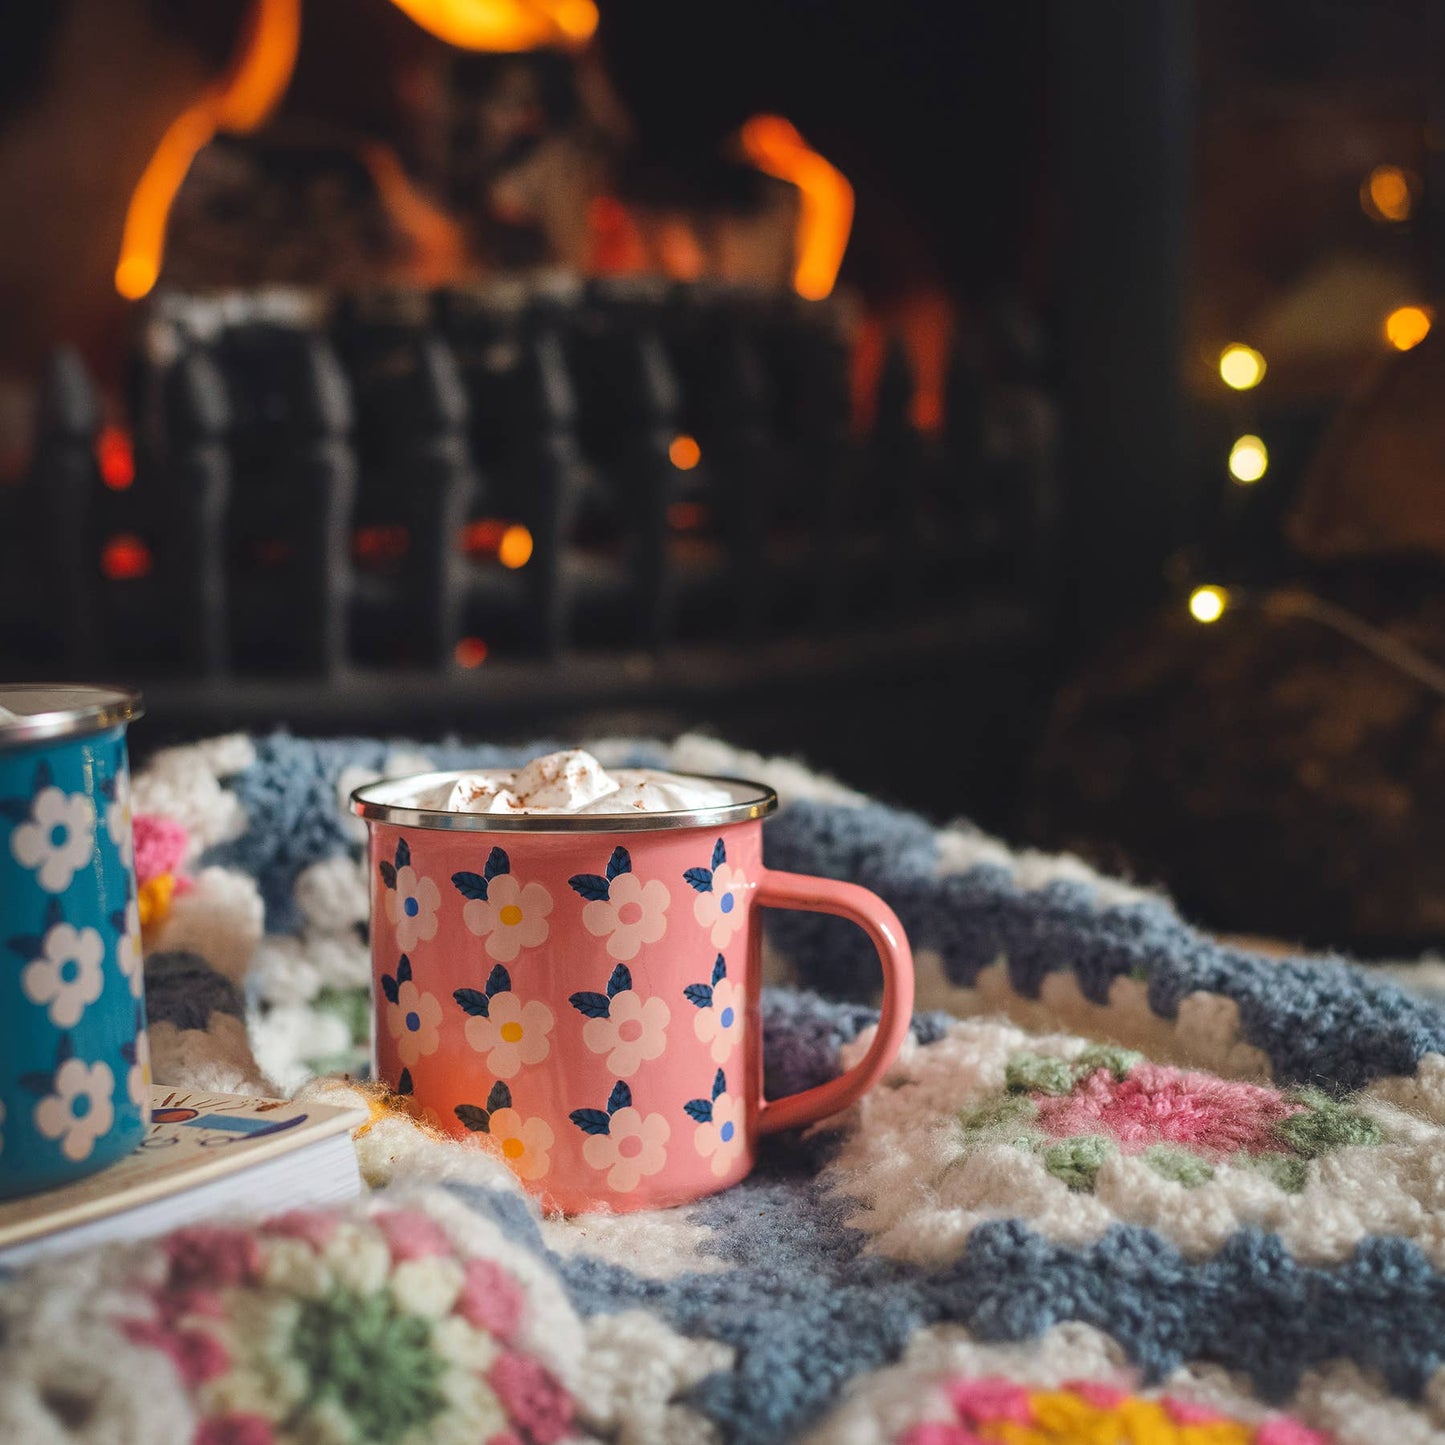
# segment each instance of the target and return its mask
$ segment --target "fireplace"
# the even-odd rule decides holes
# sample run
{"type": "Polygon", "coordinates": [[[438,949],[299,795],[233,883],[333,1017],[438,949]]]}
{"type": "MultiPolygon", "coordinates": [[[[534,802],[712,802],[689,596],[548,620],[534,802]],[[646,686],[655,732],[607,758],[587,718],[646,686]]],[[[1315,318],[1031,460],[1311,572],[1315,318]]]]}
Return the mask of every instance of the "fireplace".
{"type": "MultiPolygon", "coordinates": [[[[14,675],[123,677],[144,685],[153,708],[139,745],[206,730],[284,724],[307,730],[573,732],[590,727],[715,725],[758,747],[793,748],[901,796],[945,807],[998,785],[996,770],[963,762],[930,777],[929,753],[966,758],[985,734],[1020,748],[1051,660],[1044,644],[1060,590],[1055,408],[1041,318],[1015,291],[967,305],[863,159],[859,189],[801,126],[740,91],[733,113],[695,115],[663,84],[626,102],[615,85],[647,60],[638,7],[598,13],[588,0],[465,4],[258,0],[179,20],[179,7],[142,0],[118,65],[150,63],[144,44],[183,45],[203,76],[158,134],[115,227],[117,324],[60,326],[25,370],[24,426],[0,427],[0,667],[14,675]],[[985,709],[960,708],[960,691],[990,698],[985,709]]],[[[31,36],[32,98],[68,20],[36,15],[31,36]]],[[[905,172],[912,143],[906,118],[889,132],[905,172]]],[[[659,12],[657,57],[683,31],[659,12]]]]}

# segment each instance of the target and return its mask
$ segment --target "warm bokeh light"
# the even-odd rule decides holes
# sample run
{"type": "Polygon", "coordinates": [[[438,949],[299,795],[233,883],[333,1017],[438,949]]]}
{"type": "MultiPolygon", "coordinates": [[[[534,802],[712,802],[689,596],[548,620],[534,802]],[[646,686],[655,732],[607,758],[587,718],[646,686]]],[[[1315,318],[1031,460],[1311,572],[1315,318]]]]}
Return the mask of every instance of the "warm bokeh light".
{"type": "Polygon", "coordinates": [[[486,660],[489,650],[485,641],[479,637],[472,636],[459,639],[454,650],[454,659],[461,668],[472,669],[477,668],[486,660]]]}
{"type": "Polygon", "coordinates": [[[403,559],[409,550],[410,540],[409,528],[401,525],[378,525],[358,528],[353,537],[353,554],[360,563],[380,566],[403,559]]]}
{"type": "Polygon", "coordinates": [[[168,127],[132,194],[126,216],[115,277],[116,290],[127,299],[140,299],[153,288],[160,274],[170,207],[196,155],[219,130],[248,131],[260,124],[279,101],[289,83],[299,47],[301,21],[300,0],[253,0],[236,56],[227,76],[168,127]]]}
{"type": "Polygon", "coordinates": [[[1189,611],[1196,621],[1206,624],[1215,622],[1223,615],[1228,605],[1228,594],[1225,589],[1212,585],[1197,587],[1191,594],[1189,600],[1189,611]]]}
{"type": "Polygon", "coordinates": [[[853,219],[854,195],[852,186],[838,170],[809,147],[794,126],[783,117],[764,115],[747,120],[740,133],[743,151],[751,163],[764,173],[792,183],[800,191],[800,206],[795,239],[794,289],[806,299],[819,300],[831,294],[848,241],[853,219]]]}
{"type": "Polygon", "coordinates": [[[498,561],[506,568],[515,570],[525,566],[533,554],[534,544],[532,534],[525,526],[513,525],[506,528],[499,541],[497,551],[498,561]]]}
{"type": "Polygon", "coordinates": [[[701,460],[701,448],[695,439],[688,435],[679,435],[671,442],[668,453],[670,461],[677,469],[685,471],[695,468],[701,460]]]}
{"type": "Polygon", "coordinates": [[[667,511],[668,524],[672,530],[680,532],[696,531],[704,525],[708,518],[707,509],[701,504],[694,502],[677,502],[669,504],[667,511]]]}
{"type": "Polygon", "coordinates": [[[1219,357],[1219,373],[1225,384],[1235,390],[1248,390],[1258,385],[1263,379],[1267,369],[1265,359],[1259,351],[1243,343],[1236,343],[1226,347],[1219,357]]]}
{"type": "Polygon", "coordinates": [[[470,50],[500,52],[521,52],[549,46],[575,47],[586,43],[596,30],[599,15],[594,0],[393,0],[396,5],[414,21],[448,44],[470,50]]]}
{"type": "Polygon", "coordinates": [[[102,551],[100,562],[102,574],[108,579],[114,581],[128,581],[145,577],[152,569],[152,556],[149,548],[142,539],[132,534],[117,534],[107,541],[102,551]]]}
{"type": "Polygon", "coordinates": [[[1268,451],[1263,441],[1255,435],[1247,435],[1237,438],[1231,449],[1229,459],[1229,472],[1236,482],[1246,485],[1256,482],[1264,476],[1268,466],[1268,451]]]}
{"type": "Polygon", "coordinates": [[[103,483],[109,490],[122,491],[131,488],[135,479],[135,468],[131,437],[124,428],[114,425],[105,425],[96,438],[95,451],[97,466],[103,483]]]}
{"type": "Polygon", "coordinates": [[[1395,165],[1381,165],[1372,170],[1361,185],[1361,204],[1366,213],[1375,219],[1388,222],[1402,222],[1408,219],[1412,212],[1418,184],[1411,173],[1395,165]]]}
{"type": "Polygon", "coordinates": [[[1224,608],[1230,606],[1230,594],[1221,587],[1197,587],[1189,595],[1189,615],[1198,623],[1216,623],[1224,614],[1224,608]]]}
{"type": "Polygon", "coordinates": [[[1433,319],[1432,313],[1428,309],[1414,305],[1407,305],[1392,311],[1386,319],[1384,328],[1386,339],[1396,350],[1405,351],[1410,350],[1424,340],[1431,330],[1433,319]]]}

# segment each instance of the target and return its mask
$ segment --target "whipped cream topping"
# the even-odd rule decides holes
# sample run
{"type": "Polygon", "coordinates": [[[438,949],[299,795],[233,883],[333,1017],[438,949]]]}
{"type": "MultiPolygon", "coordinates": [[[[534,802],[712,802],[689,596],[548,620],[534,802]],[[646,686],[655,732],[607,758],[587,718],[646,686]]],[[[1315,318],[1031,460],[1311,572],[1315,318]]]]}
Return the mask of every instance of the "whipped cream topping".
{"type": "Polygon", "coordinates": [[[595,757],[579,748],[538,757],[517,771],[491,770],[462,775],[444,796],[422,801],[424,805],[456,812],[491,814],[623,814],[689,811],[726,805],[735,800],[729,791],[692,779],[652,769],[604,769],[595,757]]]}

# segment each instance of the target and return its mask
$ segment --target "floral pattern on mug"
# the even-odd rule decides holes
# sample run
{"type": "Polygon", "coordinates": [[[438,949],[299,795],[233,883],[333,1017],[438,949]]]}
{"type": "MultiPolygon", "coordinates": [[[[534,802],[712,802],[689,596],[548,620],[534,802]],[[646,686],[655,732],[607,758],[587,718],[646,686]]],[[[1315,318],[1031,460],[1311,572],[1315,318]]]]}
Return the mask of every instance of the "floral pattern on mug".
{"type": "Polygon", "coordinates": [[[607,939],[607,952],[612,958],[625,961],[634,959],[644,945],[655,943],[665,934],[666,915],[671,899],[669,890],[660,880],[652,879],[644,883],[633,873],[630,854],[624,846],[613,848],[604,874],[577,874],[568,879],[569,886],[587,901],[582,909],[582,923],[593,936],[607,939]]]}
{"type": "Polygon", "coordinates": [[[122,764],[113,777],[100,783],[100,791],[108,800],[105,812],[105,827],[108,835],[126,867],[131,866],[134,857],[131,790],[128,770],[122,764]]]}
{"type": "Polygon", "coordinates": [[[492,959],[505,964],[514,961],[522,949],[536,947],[545,941],[549,932],[548,916],[553,909],[553,900],[547,889],[537,881],[521,885],[511,874],[509,857],[501,847],[492,847],[482,874],[462,871],[452,875],[452,884],[468,901],[463,908],[463,921],[472,933],[484,939],[487,952],[492,959]]]}
{"type": "Polygon", "coordinates": [[[105,947],[101,934],[92,927],[77,928],[63,921],[59,899],[50,900],[44,937],[21,936],[8,940],[10,950],[30,958],[19,975],[22,990],[29,1001],[47,1009],[50,1020],[57,1028],[72,1029],[80,1020],[87,1007],[99,999],[105,984],[102,965],[105,947]]]}
{"type": "Polygon", "coordinates": [[[135,1021],[136,1033],[134,1041],[123,1045],[120,1052],[128,1065],[126,1085],[128,1098],[135,1107],[145,1110],[151,1079],[149,1045],[143,1010],[137,1007],[135,1021]]]}
{"type": "Polygon", "coordinates": [[[699,1154],[709,1159],[713,1175],[720,1177],[729,1172],[743,1148],[744,1112],[742,1098],[728,1093],[724,1071],[720,1067],[715,1074],[710,1097],[690,1100],[684,1106],[685,1112],[701,1126],[694,1132],[694,1145],[699,1154]]]}
{"type": "Polygon", "coordinates": [[[394,927],[397,947],[404,952],[412,950],[418,942],[432,939],[437,933],[440,892],[434,881],[417,873],[411,862],[410,847],[402,837],[397,844],[393,862],[381,861],[378,866],[380,875],[388,891],[385,902],[387,915],[394,927]]]}
{"type": "Polygon", "coordinates": [[[112,915],[112,923],[118,934],[116,949],[117,963],[127,980],[133,997],[138,999],[143,995],[144,983],[140,912],[137,899],[131,898],[124,912],[112,915]]]}
{"type": "Polygon", "coordinates": [[[57,1050],[57,1066],[53,1074],[22,1075],[20,1083],[34,1094],[42,1096],[34,1111],[35,1127],[42,1136],[59,1142],[62,1155],[71,1162],[79,1162],[89,1157],[97,1141],[108,1133],[114,1121],[113,1097],[115,1080],[111,1067],[103,1062],[88,1064],[73,1056],[69,1036],[62,1034],[57,1050]]]}
{"type": "Polygon", "coordinates": [[[614,1085],[604,1110],[584,1108],[571,1111],[569,1118],[588,1136],[583,1145],[583,1157],[592,1168],[607,1171],[607,1186],[616,1193],[631,1193],[643,1178],[658,1174],[667,1163],[666,1145],[671,1132],[667,1119],[659,1113],[645,1115],[632,1105],[631,1091],[625,1082],[619,1081],[614,1085]]]}
{"type": "Polygon", "coordinates": [[[410,1067],[422,1057],[433,1054],[439,1048],[442,1007],[434,995],[420,991],[413,979],[412,966],[408,955],[401,954],[395,975],[383,974],[380,981],[383,992],[388,1002],[387,1025],[403,1064],[410,1067]]]}
{"type": "Polygon", "coordinates": [[[12,855],[22,867],[35,871],[39,885],[46,893],[61,894],[69,887],[74,875],[89,864],[95,849],[96,812],[92,799],[85,793],[68,794],[52,784],[50,766],[42,761],[37,767],[37,789],[30,804],[28,819],[13,830],[10,842],[12,855]]]}
{"type": "Polygon", "coordinates": [[[568,1002],[589,1020],[583,1027],[583,1041],[591,1052],[608,1055],[607,1066],[610,1072],[621,1078],[630,1078],[644,1062],[658,1058],[664,1051],[670,1011],[665,1001],[657,997],[643,998],[633,990],[631,974],[626,965],[618,964],[609,977],[606,994],[582,991],[571,994],[568,1002]]]}
{"type": "Polygon", "coordinates": [[[468,1104],[457,1105],[453,1112],[467,1129],[487,1135],[510,1168],[523,1180],[536,1180],[545,1176],[550,1168],[550,1151],[555,1141],[553,1131],[546,1121],[539,1117],[524,1118],[514,1107],[511,1093],[507,1085],[499,1081],[492,1086],[485,1107],[468,1104]]]}
{"type": "Polygon", "coordinates": [[[488,1070],[496,1079],[511,1079],[525,1066],[539,1063],[550,1054],[549,1035],[556,1023],[552,1011],[538,1000],[524,1001],[511,990],[511,979],[506,969],[497,964],[491,971],[484,990],[461,988],[454,991],[453,999],[469,1016],[464,1031],[469,1046],[485,1056],[488,1070]]]}
{"type": "Polygon", "coordinates": [[[698,924],[709,931],[714,948],[726,949],[736,931],[743,926],[746,911],[745,906],[748,881],[742,871],[727,863],[724,840],[719,836],[713,848],[710,867],[695,867],[684,870],[684,880],[699,894],[694,903],[694,915],[698,924]]]}
{"type": "Polygon", "coordinates": [[[727,978],[725,958],[720,952],[716,958],[710,982],[690,984],[684,990],[684,995],[698,1010],[694,1020],[695,1033],[699,1041],[709,1045],[713,1062],[722,1066],[730,1058],[740,1038],[743,1007],[740,991],[735,983],[727,978]]]}

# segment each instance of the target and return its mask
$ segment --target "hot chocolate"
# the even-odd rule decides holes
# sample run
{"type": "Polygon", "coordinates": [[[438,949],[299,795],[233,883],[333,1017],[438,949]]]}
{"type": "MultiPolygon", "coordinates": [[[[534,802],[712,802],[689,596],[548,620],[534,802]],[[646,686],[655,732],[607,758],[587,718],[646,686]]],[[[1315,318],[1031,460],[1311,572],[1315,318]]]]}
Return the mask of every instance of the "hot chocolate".
{"type": "Polygon", "coordinates": [[[417,800],[421,806],[456,812],[510,815],[543,814],[631,815],[637,813],[685,812],[724,806],[734,801],[732,793],[696,780],[653,769],[604,769],[598,760],[585,750],[573,749],[543,756],[514,771],[496,770],[464,774],[444,791],[417,800]]]}

